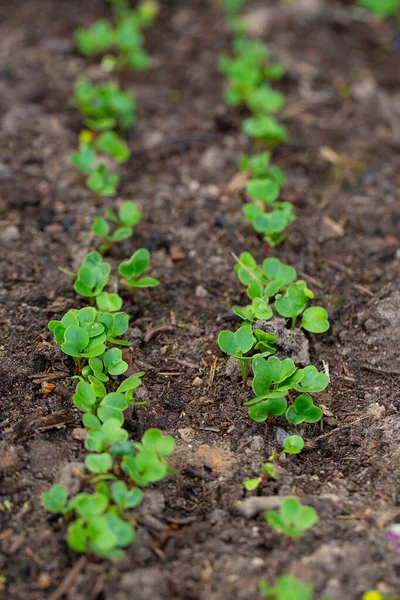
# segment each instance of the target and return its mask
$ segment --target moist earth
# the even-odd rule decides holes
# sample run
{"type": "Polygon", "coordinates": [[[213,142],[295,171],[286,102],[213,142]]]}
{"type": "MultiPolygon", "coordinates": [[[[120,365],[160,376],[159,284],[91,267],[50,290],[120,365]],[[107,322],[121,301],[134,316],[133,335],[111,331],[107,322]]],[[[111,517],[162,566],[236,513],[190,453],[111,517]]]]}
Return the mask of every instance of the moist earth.
{"type": "Polygon", "coordinates": [[[123,74],[123,87],[136,95],[139,119],[130,134],[131,160],[121,168],[120,198],[134,200],[145,214],[132,239],[111,250],[110,259],[114,265],[142,246],[152,251],[153,275],[161,280],[160,288],[124,296],[124,310],[131,315],[130,348],[126,355],[131,371],[146,370],[145,387],[138,392],[148,403],[127,416],[130,434],[137,439],[147,427],[158,427],[177,438],[177,449],[172,462],[178,474],[150,489],[136,519],[138,540],[118,563],[80,558],[65,545],[65,523],[44,510],[39,498],[53,483],[62,481],[73,494],[82,489],[81,468],[85,454],[79,415],[72,405],[72,363],[54,346],[46,322],[83,303],[73,292],[70,279],[57,267],[75,268],[96,243],[90,232],[91,221],[103,211],[67,160],[76,143],[81,118],[67,103],[76,78],[85,74],[97,82],[104,76],[97,63],[77,55],[73,43],[73,30],[109,13],[105,2],[66,0],[12,0],[0,6],[0,102],[1,124],[0,195],[0,327],[1,434],[0,457],[0,574],[6,577],[1,597],[18,600],[50,598],[67,575],[71,574],[64,597],[71,600],[257,599],[259,579],[290,573],[316,585],[317,598],[325,594],[343,600],[358,600],[368,588],[385,593],[400,593],[400,557],[384,534],[400,518],[399,257],[400,122],[397,103],[400,81],[394,24],[364,19],[351,3],[300,0],[291,4],[249,1],[247,10],[252,30],[268,42],[272,56],[287,64],[288,73],[278,86],[288,98],[281,120],[289,129],[291,142],[275,150],[275,162],[288,176],[282,199],[294,202],[297,217],[284,243],[271,253],[293,266],[329,311],[331,331],[299,340],[311,363],[330,370],[331,384],[318,398],[325,415],[322,423],[297,427],[307,444],[301,455],[281,459],[281,479],[250,493],[244,490],[243,479],[258,476],[260,465],[294,428],[281,419],[270,425],[251,423],[242,402],[249,398],[237,376],[226,377],[227,358],[217,348],[218,331],[238,326],[229,308],[246,300],[233,269],[235,255],[246,249],[262,261],[264,246],[242,217],[242,200],[233,183],[239,155],[255,150],[239,128],[245,113],[222,105],[223,78],[215,68],[218,55],[229,50],[230,36],[219,3],[210,0],[164,1],[156,24],[146,32],[146,44],[152,58],[152,70],[123,74]],[[319,522],[305,537],[291,545],[266,524],[263,515],[266,506],[294,492],[319,511],[319,522]],[[43,380],[57,384],[54,392],[47,396],[40,393],[43,380]]]}

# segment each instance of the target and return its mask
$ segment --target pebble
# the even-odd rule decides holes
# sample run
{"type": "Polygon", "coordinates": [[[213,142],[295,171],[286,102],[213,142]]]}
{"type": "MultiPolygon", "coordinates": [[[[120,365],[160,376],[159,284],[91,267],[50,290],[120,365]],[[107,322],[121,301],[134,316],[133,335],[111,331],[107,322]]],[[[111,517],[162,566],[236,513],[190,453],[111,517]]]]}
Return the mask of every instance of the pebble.
{"type": "Polygon", "coordinates": [[[204,298],[208,297],[208,292],[203,286],[199,285],[196,287],[195,294],[197,297],[204,298]]]}
{"type": "Polygon", "coordinates": [[[290,438],[290,434],[283,429],[279,427],[275,427],[275,438],[278,444],[282,447],[283,447],[284,442],[289,436],[290,438]]]}
{"type": "Polygon", "coordinates": [[[7,243],[11,242],[16,241],[20,238],[20,234],[18,228],[15,226],[9,226],[4,229],[4,230],[0,232],[0,240],[3,242],[7,243]]]}

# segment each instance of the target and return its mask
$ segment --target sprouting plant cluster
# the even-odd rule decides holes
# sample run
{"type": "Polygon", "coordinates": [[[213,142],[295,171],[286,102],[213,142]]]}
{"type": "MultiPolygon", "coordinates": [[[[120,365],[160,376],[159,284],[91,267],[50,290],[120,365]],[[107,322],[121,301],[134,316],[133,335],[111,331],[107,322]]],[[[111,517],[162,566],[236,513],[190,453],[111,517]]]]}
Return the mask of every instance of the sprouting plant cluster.
{"type": "Polygon", "coordinates": [[[295,220],[292,203],[280,200],[281,189],[285,182],[285,177],[281,170],[270,163],[271,155],[270,149],[277,144],[288,140],[288,131],[274,116],[281,110],[284,104],[284,96],[270,85],[284,76],[286,70],[282,64],[270,62],[269,48],[262,40],[250,38],[246,32],[246,24],[239,12],[245,2],[232,2],[228,0],[225,4],[227,9],[231,25],[236,33],[232,43],[232,56],[221,56],[219,63],[220,71],[226,75],[229,83],[223,97],[229,106],[245,106],[251,115],[243,121],[242,129],[247,136],[267,149],[251,156],[241,156],[238,167],[247,177],[245,192],[248,201],[243,206],[245,219],[251,222],[256,232],[262,236],[266,245],[266,250],[283,242],[286,228],[295,220]]]}
{"type": "MultiPolygon", "coordinates": [[[[128,370],[128,364],[124,359],[123,348],[130,343],[124,338],[129,326],[129,315],[122,311],[123,299],[119,293],[120,284],[133,292],[136,288],[155,287],[159,281],[145,275],[151,263],[148,249],[140,248],[118,266],[118,275],[112,275],[112,267],[103,257],[112,246],[132,236],[143,215],[132,201],[120,202],[117,211],[105,206],[104,217],[96,216],[91,231],[100,241],[99,248],[85,256],[77,272],[60,269],[74,278],[74,291],[89,302],[89,306],[70,310],[59,319],[50,321],[48,326],[62,352],[73,359],[75,366],[73,378],[78,380],[72,402],[82,416],[82,424],[86,431],[85,444],[88,453],[85,459],[86,474],[84,478],[90,489],[70,498],[65,487],[57,484],[42,496],[43,504],[50,512],[62,515],[68,522],[67,544],[75,551],[112,559],[123,556],[125,548],[135,540],[135,523],[133,511],[143,500],[143,489],[175,472],[165,460],[173,452],[175,440],[157,429],[148,429],[139,442],[131,441],[124,423],[126,409],[144,404],[135,400],[135,391],[141,384],[145,372],[138,372],[122,379],[128,370]]],[[[129,147],[118,133],[132,126],[135,119],[133,98],[114,84],[104,83],[97,86],[83,78],[76,84],[73,102],[82,115],[86,129],[80,133],[80,150],[71,156],[71,161],[87,178],[86,185],[100,196],[114,195],[119,176],[109,173],[105,164],[99,162],[99,153],[122,163],[129,158],[129,147]]],[[[91,55],[107,50],[109,34],[119,53],[116,62],[133,66],[146,66],[139,59],[141,51],[141,29],[151,24],[158,7],[153,1],[143,1],[134,12],[124,0],[113,0],[116,17],[115,30],[103,22],[97,22],[88,30],[77,30],[77,43],[84,54],[91,55]],[[130,46],[130,37],[136,32],[136,46],[130,46]]]]}
{"type": "MultiPolygon", "coordinates": [[[[79,172],[86,176],[86,186],[99,197],[114,196],[121,178],[115,170],[115,166],[126,162],[130,156],[130,150],[122,134],[133,126],[136,120],[136,111],[135,100],[132,94],[121,90],[118,84],[113,82],[103,82],[96,85],[86,78],[82,78],[76,82],[71,103],[81,114],[84,127],[80,134],[78,148],[70,157],[71,162],[79,172]]],[[[131,9],[128,0],[111,0],[113,12],[113,22],[105,19],[96,20],[89,28],[79,28],[75,33],[76,44],[81,53],[87,56],[93,56],[115,50],[115,55],[108,54],[103,57],[103,67],[107,71],[123,68],[142,69],[149,67],[149,58],[143,47],[143,30],[154,22],[158,11],[158,4],[153,0],[143,0],[135,9],[131,9]]]]}
{"type": "MultiPolygon", "coordinates": [[[[246,392],[248,388],[249,373],[253,375],[251,384],[252,394],[244,404],[252,421],[269,423],[274,420],[284,418],[289,425],[296,426],[315,423],[321,420],[324,411],[315,403],[315,395],[325,390],[329,383],[329,375],[312,365],[300,369],[290,357],[281,359],[274,355],[277,349],[277,335],[268,330],[268,321],[276,316],[287,320],[283,327],[300,328],[307,333],[322,334],[329,329],[328,313],[324,307],[311,305],[315,296],[303,279],[298,279],[294,268],[269,255],[269,250],[283,241],[287,228],[295,219],[292,203],[280,200],[286,175],[271,162],[272,152],[276,144],[288,141],[288,131],[275,117],[284,105],[284,96],[272,87],[273,83],[285,75],[285,68],[279,63],[271,63],[267,44],[248,35],[246,22],[241,13],[246,0],[222,0],[230,26],[234,32],[231,55],[220,57],[219,70],[226,75],[228,83],[223,97],[228,105],[242,107],[251,114],[243,121],[242,130],[253,142],[257,153],[241,156],[238,168],[245,174],[243,214],[266,243],[262,265],[248,252],[242,252],[234,267],[240,282],[245,288],[248,300],[246,306],[232,306],[232,311],[243,321],[236,331],[221,331],[218,338],[219,347],[225,354],[238,360],[246,392]]],[[[278,511],[267,511],[264,518],[274,529],[292,539],[301,537],[318,521],[317,511],[312,507],[304,506],[298,498],[287,497],[282,503],[278,511]]],[[[262,483],[269,486],[269,480],[279,480],[279,459],[284,454],[299,454],[305,446],[303,438],[296,434],[286,437],[281,453],[274,449],[268,460],[261,464],[261,473],[257,477],[243,481],[246,490],[254,492],[262,483]]],[[[260,591],[265,597],[277,600],[312,600],[314,586],[304,584],[289,575],[282,575],[273,586],[261,581],[260,591]]]]}
{"type": "Polygon", "coordinates": [[[108,70],[116,70],[126,68],[135,70],[148,68],[150,64],[149,57],[144,48],[144,41],[143,30],[152,25],[157,15],[159,7],[157,2],[153,0],[142,0],[135,9],[130,8],[129,0],[110,0],[113,13],[113,20],[102,19],[96,20],[89,28],[78,28],[75,32],[75,40],[78,50],[84,55],[88,57],[103,55],[103,66],[108,70]]]}
{"type": "MultiPolygon", "coordinates": [[[[139,505],[143,498],[143,488],[173,473],[165,459],[174,449],[174,440],[157,429],[147,430],[139,444],[128,440],[128,432],[124,427],[124,411],[130,406],[136,407],[144,403],[135,401],[134,391],[140,384],[145,372],[138,372],[118,382],[128,369],[121,347],[130,345],[123,337],[129,327],[129,315],[121,310],[124,301],[118,293],[105,291],[110,281],[111,265],[104,261],[101,251],[93,251],[85,257],[77,273],[73,273],[75,292],[97,306],[89,306],[79,309],[71,309],[59,320],[51,320],[48,326],[63,353],[73,358],[75,365],[74,378],[78,380],[73,402],[82,415],[82,423],[87,432],[85,446],[90,453],[86,456],[85,465],[89,473],[86,481],[95,486],[93,493],[81,493],[69,500],[66,489],[60,485],[53,486],[43,497],[44,506],[51,512],[62,514],[69,522],[67,542],[76,552],[88,552],[108,558],[117,558],[123,555],[123,549],[135,539],[134,522],[131,510],[139,505]]],[[[116,228],[110,236],[110,226],[105,219],[96,217],[92,229],[103,241],[101,248],[124,239],[133,232],[132,226],[137,223],[141,216],[132,202],[125,202],[116,213],[107,207],[106,214],[116,228]]],[[[130,288],[156,286],[159,282],[152,278],[142,277],[150,262],[149,252],[143,248],[136,251],[129,260],[121,263],[118,268],[123,283],[130,288]]]]}

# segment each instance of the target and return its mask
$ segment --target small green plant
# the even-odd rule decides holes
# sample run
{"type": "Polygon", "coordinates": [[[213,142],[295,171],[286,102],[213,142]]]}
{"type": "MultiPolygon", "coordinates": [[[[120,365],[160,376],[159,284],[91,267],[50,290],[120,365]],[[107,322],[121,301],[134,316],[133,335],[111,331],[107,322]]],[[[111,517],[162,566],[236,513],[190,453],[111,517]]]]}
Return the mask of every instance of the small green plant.
{"type": "Polygon", "coordinates": [[[76,279],[74,285],[74,289],[76,293],[84,297],[93,298],[100,295],[108,283],[111,270],[111,266],[107,263],[103,262],[101,254],[96,251],[88,254],[84,259],[76,275],[76,279]]]}
{"type": "Polygon", "coordinates": [[[73,105],[77,108],[82,115],[84,120],[84,124],[90,129],[96,131],[101,131],[110,130],[116,128],[124,130],[131,128],[136,119],[135,114],[135,103],[132,95],[119,89],[117,85],[110,83],[102,83],[98,85],[94,85],[88,79],[81,79],[76,83],[72,100],[73,105]]]}
{"type": "Polygon", "coordinates": [[[270,145],[275,145],[276,143],[288,141],[288,133],[286,127],[280,124],[274,117],[267,115],[258,115],[256,116],[245,119],[243,123],[243,132],[251,138],[264,142],[270,145]]]}
{"type": "Polygon", "coordinates": [[[303,506],[298,499],[289,497],[282,501],[279,512],[275,511],[266,511],[265,516],[268,523],[278,531],[291,538],[298,538],[303,537],[305,531],[311,528],[317,522],[318,518],[317,512],[313,507],[303,506]]]}
{"type": "Polygon", "coordinates": [[[302,280],[294,281],[297,272],[292,267],[285,265],[275,258],[268,258],[264,260],[260,268],[250,253],[244,252],[240,256],[235,268],[241,283],[247,287],[247,295],[253,301],[250,305],[243,307],[235,306],[231,308],[237,315],[246,320],[251,321],[258,319],[268,320],[274,315],[269,301],[275,298],[274,308],[280,316],[290,319],[292,327],[295,327],[299,316],[302,316],[300,326],[310,333],[323,333],[329,329],[328,313],[323,307],[317,306],[307,308],[308,301],[314,297],[313,293],[307,286],[306,282],[302,280]]]}
{"type": "Polygon", "coordinates": [[[99,250],[100,254],[105,254],[113,244],[129,238],[133,235],[133,228],[142,220],[142,213],[139,211],[134,203],[130,201],[126,201],[121,204],[117,215],[110,207],[105,207],[105,215],[115,226],[114,231],[110,234],[111,228],[109,223],[105,218],[97,216],[94,221],[91,230],[95,235],[103,239],[103,243],[99,250]]]}
{"type": "Polygon", "coordinates": [[[60,321],[56,320],[50,321],[48,325],[53,334],[56,344],[59,345],[64,353],[74,358],[76,372],[80,372],[86,361],[90,358],[101,356],[106,351],[106,331],[104,325],[99,322],[97,310],[89,306],[80,310],[72,309],[67,312],[60,321]]]}
{"type": "Polygon", "coordinates": [[[384,18],[392,16],[398,14],[400,11],[400,0],[357,0],[357,4],[370,11],[379,17],[384,18]]]}
{"type": "Polygon", "coordinates": [[[276,336],[259,330],[253,331],[250,323],[246,322],[235,332],[225,331],[221,331],[218,338],[218,344],[221,350],[228,355],[238,359],[245,388],[247,390],[247,382],[250,363],[256,356],[263,357],[273,354],[276,350],[276,336]]]}
{"type": "Polygon", "coordinates": [[[110,21],[102,19],[96,21],[88,28],[80,28],[76,30],[75,35],[76,44],[80,52],[87,56],[93,56],[107,52],[115,52],[115,54],[107,54],[102,61],[107,70],[112,70],[125,68],[138,69],[146,69],[149,65],[149,58],[143,47],[144,38],[141,30],[152,25],[158,13],[158,3],[152,0],[145,0],[139,4],[136,9],[130,10],[127,2],[114,2],[115,17],[113,25],[110,21]]]}
{"type": "Polygon", "coordinates": [[[277,464],[280,457],[284,454],[299,454],[304,447],[304,441],[302,437],[298,435],[290,435],[284,441],[284,445],[283,450],[279,453],[274,449],[267,462],[261,464],[261,475],[263,476],[253,479],[246,479],[243,483],[245,488],[249,491],[255,490],[263,480],[267,482],[268,479],[279,480],[279,470],[277,464]]]}
{"type": "Polygon", "coordinates": [[[256,397],[246,402],[249,415],[254,421],[261,422],[286,414],[286,419],[293,424],[298,424],[303,422],[312,423],[319,421],[322,417],[322,410],[313,404],[312,398],[308,393],[316,393],[324,390],[330,381],[326,373],[319,373],[317,369],[311,365],[299,370],[292,360],[288,358],[281,360],[271,355],[267,360],[257,355],[253,360],[252,365],[254,376],[252,386],[256,397]],[[301,392],[300,396],[287,408],[287,396],[291,390],[301,392]]]}
{"type": "Polygon", "coordinates": [[[126,285],[130,286],[132,293],[137,288],[155,287],[159,285],[159,280],[149,277],[141,277],[148,269],[150,265],[150,254],[147,249],[141,248],[135,252],[128,261],[122,262],[119,266],[118,270],[126,285]]]}
{"type": "Polygon", "coordinates": [[[272,248],[280,244],[284,239],[284,233],[288,226],[296,220],[293,210],[293,205],[288,202],[279,202],[275,203],[271,203],[267,206],[254,203],[248,203],[243,206],[243,212],[246,219],[251,222],[256,232],[262,235],[264,240],[269,247],[272,248]]]}
{"type": "Polygon", "coordinates": [[[90,174],[86,180],[86,184],[89,189],[101,197],[108,196],[115,196],[120,179],[119,175],[110,173],[106,165],[100,163],[90,174]]]}
{"type": "Polygon", "coordinates": [[[265,580],[260,582],[259,589],[260,587],[260,593],[266,598],[276,600],[312,600],[313,596],[313,585],[303,583],[294,576],[286,575],[281,575],[277,580],[274,586],[268,584],[265,580]]]}

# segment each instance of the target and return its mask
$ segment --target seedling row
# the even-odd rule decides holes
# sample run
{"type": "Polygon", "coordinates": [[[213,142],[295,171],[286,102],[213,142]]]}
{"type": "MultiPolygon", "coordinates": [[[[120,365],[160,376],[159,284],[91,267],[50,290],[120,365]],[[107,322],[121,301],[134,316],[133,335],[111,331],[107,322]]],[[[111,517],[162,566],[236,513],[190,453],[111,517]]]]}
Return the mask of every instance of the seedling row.
{"type": "MultiPolygon", "coordinates": [[[[87,454],[85,458],[87,491],[70,498],[62,485],[54,485],[42,498],[46,509],[63,517],[67,524],[67,543],[74,551],[117,560],[135,539],[135,510],[144,499],[143,489],[175,473],[166,460],[174,451],[175,440],[158,429],[147,429],[140,442],[131,441],[124,425],[124,413],[130,406],[139,410],[143,402],[135,401],[135,390],[141,385],[144,371],[124,378],[129,366],[124,360],[122,349],[129,344],[124,338],[129,326],[130,316],[122,310],[125,300],[139,288],[153,288],[161,283],[151,275],[151,257],[147,249],[140,248],[120,262],[114,275],[107,255],[111,248],[134,236],[143,215],[131,200],[119,202],[117,210],[105,204],[103,215],[96,216],[90,230],[98,240],[98,247],[84,258],[77,272],[60,269],[69,276],[80,303],[48,326],[62,352],[73,359],[76,388],[72,400],[82,416],[87,454]],[[119,281],[116,289],[110,284],[119,281]]],[[[279,335],[270,330],[269,321],[279,316],[286,321],[286,326],[320,336],[330,329],[327,309],[314,303],[314,293],[292,267],[269,254],[284,241],[290,225],[296,218],[293,204],[281,199],[286,176],[272,161],[274,147],[289,140],[288,130],[276,118],[284,103],[284,96],[273,87],[285,73],[285,66],[271,61],[268,47],[263,41],[250,37],[242,11],[246,0],[222,0],[233,36],[231,52],[219,58],[219,68],[226,81],[224,100],[230,107],[240,107],[248,112],[241,129],[252,141],[254,154],[239,157],[238,168],[245,175],[243,215],[264,243],[263,260],[259,262],[249,251],[236,256],[235,272],[249,299],[245,306],[232,305],[232,313],[242,321],[237,329],[220,331],[217,344],[223,353],[237,360],[248,399],[244,403],[250,420],[268,425],[282,419],[295,432],[284,440],[282,451],[274,450],[254,478],[243,480],[248,493],[280,476],[280,459],[283,454],[300,454],[306,444],[295,431],[296,426],[320,422],[323,414],[317,395],[329,386],[329,371],[310,365],[300,368],[290,356],[278,358],[279,335]]],[[[121,182],[116,167],[130,158],[130,150],[125,136],[136,120],[135,99],[117,83],[119,70],[150,68],[149,58],[144,48],[144,32],[155,20],[159,6],[152,0],[144,0],[132,11],[127,0],[111,0],[112,20],[100,19],[87,28],[79,28],[75,34],[77,49],[89,59],[100,57],[104,71],[113,73],[113,82],[95,84],[85,77],[76,82],[71,102],[81,115],[83,127],[70,160],[82,177],[82,183],[99,198],[114,197],[121,182]]],[[[278,510],[265,512],[266,523],[291,541],[304,536],[318,521],[317,511],[294,497],[287,497],[278,510]]],[[[281,575],[273,584],[262,580],[258,588],[264,597],[280,600],[316,600],[313,587],[290,575],[281,575]]]]}

